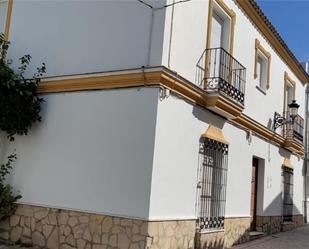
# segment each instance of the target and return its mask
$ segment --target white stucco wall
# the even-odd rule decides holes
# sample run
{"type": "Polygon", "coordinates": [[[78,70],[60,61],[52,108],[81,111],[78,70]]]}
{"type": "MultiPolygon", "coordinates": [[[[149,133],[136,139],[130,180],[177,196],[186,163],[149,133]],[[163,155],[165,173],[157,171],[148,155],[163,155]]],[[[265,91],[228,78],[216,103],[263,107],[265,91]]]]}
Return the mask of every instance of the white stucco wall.
{"type": "MultiPolygon", "coordinates": [[[[28,136],[17,137],[15,142],[6,144],[6,152],[11,153],[15,148],[18,158],[11,179],[14,188],[20,191],[23,197],[20,202],[25,203],[123,216],[142,218],[148,218],[150,190],[152,167],[158,95],[158,88],[136,88],[132,89],[96,91],[43,95],[45,101],[42,112],[43,122],[34,126],[28,136]]],[[[5,140],[2,138],[3,145],[5,140]]]]}
{"type": "MultiPolygon", "coordinates": [[[[287,65],[275,51],[264,37],[237,5],[233,0],[223,0],[236,14],[236,23],[235,27],[233,57],[241,63],[247,69],[246,74],[245,107],[244,113],[256,120],[263,125],[271,127],[271,122],[275,112],[283,113],[284,72],[287,71],[290,77],[296,81],[296,96],[297,102],[301,104],[299,114],[304,118],[305,92],[305,88],[287,65]],[[260,41],[262,46],[271,53],[270,87],[266,95],[256,88],[258,82],[254,78],[255,42],[256,37],[260,41]]],[[[171,14],[172,8],[167,9],[166,13],[164,37],[163,65],[167,66],[195,84],[196,76],[196,65],[199,59],[206,47],[208,8],[208,1],[192,1],[175,5],[173,19],[171,14]],[[173,28],[171,32],[171,21],[173,28]],[[171,44],[168,43],[171,39],[171,44]]]]}
{"type": "MultiPolygon", "coordinates": [[[[18,58],[25,54],[30,54],[33,58],[32,66],[27,75],[32,76],[34,69],[44,61],[47,66],[47,76],[75,74],[134,68],[150,65],[161,65],[165,12],[164,8],[155,12],[153,20],[152,36],[150,37],[152,12],[150,8],[135,0],[122,1],[118,0],[96,1],[72,1],[68,0],[62,1],[14,1],[11,23],[10,34],[11,47],[9,53],[9,58],[12,58],[17,68],[18,58]]],[[[162,7],[166,1],[162,0],[157,1],[147,0],[146,2],[156,7],[162,7]]]]}
{"type": "Polygon", "coordinates": [[[282,209],[282,184],[281,167],[285,157],[290,157],[294,167],[294,214],[302,213],[302,200],[303,186],[301,173],[302,169],[302,160],[292,156],[290,152],[273,145],[253,135],[251,143],[249,143],[246,132],[226,122],[217,116],[206,110],[191,104],[177,97],[171,96],[159,103],[157,121],[154,159],[150,205],[150,219],[154,220],[165,219],[187,219],[196,218],[197,213],[196,206],[198,156],[199,140],[201,135],[208,127],[209,123],[223,129],[224,135],[229,142],[228,171],[226,205],[226,217],[245,217],[250,215],[251,171],[253,156],[264,160],[264,180],[258,188],[263,190],[263,194],[259,193],[258,215],[281,215],[282,209]]]}
{"type": "MultiPolygon", "coordinates": [[[[45,95],[46,103],[43,109],[43,122],[35,126],[28,137],[20,137],[6,149],[8,153],[15,147],[19,158],[12,176],[12,184],[23,193],[22,202],[134,217],[156,219],[183,219],[196,217],[196,194],[199,139],[210,123],[222,128],[226,137],[230,142],[226,213],[228,217],[250,216],[251,167],[253,156],[264,159],[264,175],[262,205],[258,212],[265,215],[279,215],[282,206],[280,195],[282,190],[281,167],[284,156],[290,156],[288,152],[254,136],[250,145],[246,138],[246,132],[235,127],[209,112],[172,96],[159,103],[157,116],[158,89],[142,89],[117,90],[45,95]]],[[[21,55],[29,52],[33,58],[33,68],[46,61],[48,76],[135,68],[147,65],[149,60],[151,66],[162,65],[168,66],[189,80],[195,82],[196,64],[205,48],[207,27],[208,1],[191,1],[175,5],[172,21],[172,7],[155,11],[152,40],[150,44],[151,9],[135,1],[15,1],[12,16],[10,39],[12,43],[9,56],[16,63],[21,55]]],[[[270,125],[274,112],[283,112],[284,70],[297,82],[296,97],[301,106],[299,112],[304,117],[304,88],[293,73],[274,51],[250,21],[231,0],[224,0],[236,12],[236,21],[234,47],[234,57],[247,68],[247,79],[244,113],[266,126],[270,125]],[[261,43],[272,55],[270,88],[265,96],[256,87],[257,82],[253,78],[255,37],[259,39],[261,43]]],[[[301,168],[303,161],[291,155],[295,169],[294,173],[295,183],[294,190],[295,214],[301,210],[302,188],[301,168]]],[[[165,1],[147,1],[156,6],[164,5],[165,1]]]]}

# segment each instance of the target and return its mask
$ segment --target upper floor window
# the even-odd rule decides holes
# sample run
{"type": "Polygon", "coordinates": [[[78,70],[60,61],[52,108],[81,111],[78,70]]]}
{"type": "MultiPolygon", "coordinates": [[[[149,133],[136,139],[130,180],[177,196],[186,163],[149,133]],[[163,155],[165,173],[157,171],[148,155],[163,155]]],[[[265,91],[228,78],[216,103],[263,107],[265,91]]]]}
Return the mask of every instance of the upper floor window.
{"type": "Polygon", "coordinates": [[[288,105],[295,99],[295,95],[296,85],[295,81],[292,80],[289,76],[287,72],[285,72],[284,77],[284,82],[285,80],[284,87],[284,112],[287,113],[289,109],[288,105]]]}
{"type": "Polygon", "coordinates": [[[270,53],[265,50],[261,45],[258,39],[256,39],[255,44],[255,59],[254,74],[254,78],[257,79],[257,85],[259,89],[266,93],[266,90],[269,89],[270,83],[270,63],[271,57],[270,53]]]}
{"type": "Polygon", "coordinates": [[[262,54],[258,54],[257,69],[257,75],[258,85],[262,90],[266,91],[267,87],[267,59],[262,54]]]}

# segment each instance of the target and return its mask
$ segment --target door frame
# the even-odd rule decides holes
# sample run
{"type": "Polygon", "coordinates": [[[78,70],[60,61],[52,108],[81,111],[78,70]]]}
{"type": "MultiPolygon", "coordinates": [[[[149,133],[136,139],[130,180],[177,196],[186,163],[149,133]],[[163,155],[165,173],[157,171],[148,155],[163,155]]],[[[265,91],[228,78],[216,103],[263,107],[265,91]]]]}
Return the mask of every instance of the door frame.
{"type": "Polygon", "coordinates": [[[251,175],[251,182],[250,187],[251,185],[250,196],[250,218],[251,216],[250,229],[251,231],[255,231],[256,229],[257,208],[258,190],[258,183],[259,165],[259,159],[255,157],[252,158],[251,175]],[[255,166],[255,175],[254,190],[255,188],[254,194],[254,198],[253,203],[254,207],[253,207],[252,206],[252,190],[253,192],[252,185],[252,177],[253,169],[255,166]],[[253,208],[253,212],[252,214],[252,208],[253,208]]]}

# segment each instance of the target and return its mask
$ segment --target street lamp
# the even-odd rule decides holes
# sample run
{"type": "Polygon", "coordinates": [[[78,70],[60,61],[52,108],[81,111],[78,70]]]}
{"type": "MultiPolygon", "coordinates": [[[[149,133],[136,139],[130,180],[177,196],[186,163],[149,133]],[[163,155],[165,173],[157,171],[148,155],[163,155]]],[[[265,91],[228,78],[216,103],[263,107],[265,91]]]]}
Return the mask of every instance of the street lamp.
{"type": "Polygon", "coordinates": [[[293,101],[289,104],[288,105],[289,109],[290,119],[288,120],[284,117],[279,114],[280,113],[275,112],[274,117],[274,130],[278,129],[277,128],[286,124],[291,124],[293,125],[298,114],[299,103],[298,105],[296,102],[296,100],[291,100],[293,101]]]}

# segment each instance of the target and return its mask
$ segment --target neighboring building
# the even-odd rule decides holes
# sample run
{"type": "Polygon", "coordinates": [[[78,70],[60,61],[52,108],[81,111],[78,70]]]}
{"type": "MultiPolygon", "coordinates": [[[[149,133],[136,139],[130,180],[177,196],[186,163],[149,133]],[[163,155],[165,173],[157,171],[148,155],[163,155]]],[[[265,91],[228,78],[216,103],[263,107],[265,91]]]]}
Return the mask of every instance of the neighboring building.
{"type": "Polygon", "coordinates": [[[305,108],[305,90],[309,77],[276,31],[253,0],[161,1],[15,1],[0,1],[1,16],[5,5],[6,23],[0,25],[11,42],[8,56],[16,67],[19,57],[25,53],[32,54],[33,62],[29,74],[43,61],[47,66],[47,76],[42,80],[39,89],[45,100],[42,112],[43,122],[35,125],[28,136],[18,137],[14,143],[7,142],[3,135],[1,148],[2,156],[16,148],[18,159],[11,178],[12,185],[24,195],[14,216],[2,225],[1,238],[36,244],[43,248],[98,248],[163,249],[212,248],[227,247],[249,240],[251,230],[269,234],[303,225],[304,182],[303,171],[304,158],[303,135],[305,108]],[[274,115],[278,113],[289,121],[292,114],[288,105],[294,100],[300,105],[294,124],[289,123],[275,129],[274,115]]]}

